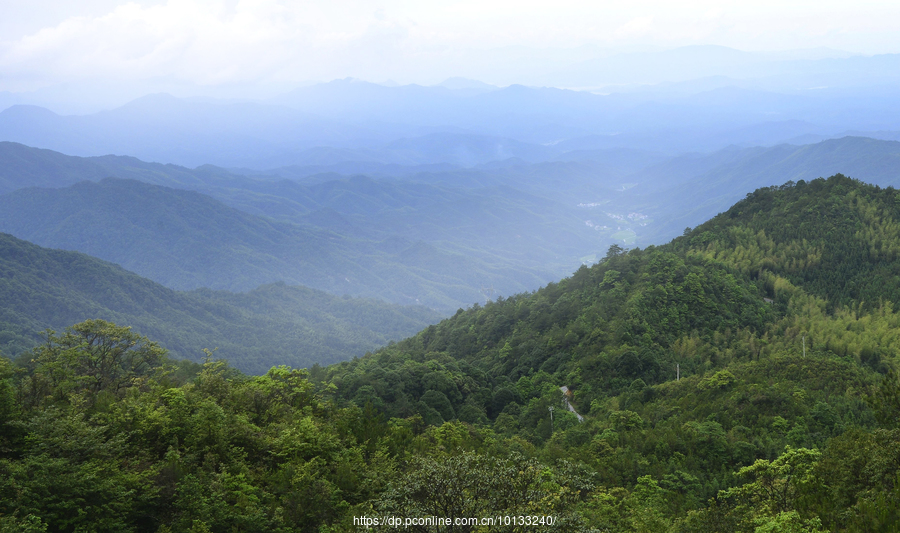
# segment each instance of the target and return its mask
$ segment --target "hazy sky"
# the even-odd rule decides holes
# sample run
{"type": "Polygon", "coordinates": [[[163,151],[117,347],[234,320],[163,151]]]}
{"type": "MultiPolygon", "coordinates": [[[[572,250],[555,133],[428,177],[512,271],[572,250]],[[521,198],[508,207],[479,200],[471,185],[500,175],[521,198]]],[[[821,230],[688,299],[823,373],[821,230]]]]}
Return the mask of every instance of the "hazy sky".
{"type": "Polygon", "coordinates": [[[662,1],[490,0],[445,1],[399,0],[371,1],[184,0],[125,2],[114,0],[0,0],[0,91],[27,91],[58,83],[108,82],[113,83],[147,82],[215,87],[242,86],[290,86],[302,82],[351,76],[376,81],[392,79],[402,83],[436,83],[449,76],[478,77],[491,83],[512,84],[529,66],[547,62],[573,62],[607,51],[664,48],[695,44],[717,44],[745,50],[778,50],[826,47],[868,54],[900,51],[900,2],[861,0],[662,1]]]}

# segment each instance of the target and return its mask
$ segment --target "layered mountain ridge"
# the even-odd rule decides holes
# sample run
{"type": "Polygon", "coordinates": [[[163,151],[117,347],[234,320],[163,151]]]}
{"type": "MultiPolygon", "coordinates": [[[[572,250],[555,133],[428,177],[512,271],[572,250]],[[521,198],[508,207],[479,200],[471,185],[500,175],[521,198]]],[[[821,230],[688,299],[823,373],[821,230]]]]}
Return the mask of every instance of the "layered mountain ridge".
{"type": "Polygon", "coordinates": [[[250,373],[263,373],[275,363],[302,367],[342,360],[350,354],[360,355],[388,342],[412,333],[441,316],[424,308],[403,307],[373,300],[341,298],[303,287],[295,287],[280,283],[261,286],[243,294],[205,289],[189,292],[177,292],[109,263],[80,253],[42,248],[6,234],[0,234],[1,291],[0,342],[4,355],[17,356],[24,354],[41,341],[44,329],[61,331],[70,325],[90,319],[101,319],[133,327],[135,332],[156,339],[176,358],[203,361],[203,349],[216,350],[216,357],[229,360],[234,367],[250,373]]]}

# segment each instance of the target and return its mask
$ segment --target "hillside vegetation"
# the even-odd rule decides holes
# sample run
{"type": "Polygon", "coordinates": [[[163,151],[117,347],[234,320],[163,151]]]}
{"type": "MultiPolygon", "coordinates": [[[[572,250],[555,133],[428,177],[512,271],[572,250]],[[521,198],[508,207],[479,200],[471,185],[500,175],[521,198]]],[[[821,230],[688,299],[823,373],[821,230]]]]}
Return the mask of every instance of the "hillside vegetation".
{"type": "Polygon", "coordinates": [[[42,331],[48,328],[60,331],[67,326],[89,319],[98,318],[132,326],[136,332],[154,338],[174,356],[201,362],[204,349],[217,349],[216,357],[228,359],[234,367],[249,373],[263,373],[274,364],[288,364],[299,367],[336,362],[404,337],[439,319],[439,315],[425,308],[403,307],[373,300],[342,298],[306,288],[273,283],[241,294],[205,289],[188,292],[174,291],[109,263],[75,252],[45,249],[0,233],[0,349],[7,356],[23,355],[43,338],[42,331]]]}
{"type": "MultiPolygon", "coordinates": [[[[625,251],[613,246],[602,264],[577,271],[572,277],[537,291],[468,310],[370,356],[331,367],[320,378],[336,383],[338,394],[360,405],[372,405],[393,417],[419,416],[433,425],[453,420],[486,425],[507,442],[537,443],[543,457],[577,458],[599,473],[607,487],[628,487],[647,475],[667,491],[669,528],[683,520],[725,520],[748,524],[759,517],[719,492],[742,482],[738,472],[759,460],[784,461],[799,449],[817,449],[829,456],[852,441],[877,442],[888,455],[900,434],[871,432],[889,408],[878,400],[877,386],[896,387],[896,377],[884,377],[897,363],[900,317],[893,305],[897,295],[900,198],[896,190],[870,186],[839,176],[758,190],[734,207],[665,246],[625,251]],[[559,385],[573,390],[573,404],[588,420],[582,425],[559,407],[559,385]],[[547,410],[556,405],[554,432],[547,410]],[[700,514],[677,515],[704,506],[700,514]]],[[[829,528],[846,529],[860,514],[887,504],[893,484],[865,484],[869,493],[858,501],[843,491],[840,510],[829,508],[831,484],[806,485],[812,499],[780,503],[779,512],[799,512],[805,521],[820,515],[829,528]]],[[[829,468],[851,468],[832,459],[829,468]]],[[[808,468],[822,464],[807,456],[808,468]]],[[[882,475],[897,476],[896,466],[882,475]]]]}
{"type": "MultiPolygon", "coordinates": [[[[900,219],[900,194],[839,176],[757,190],[732,208],[664,246],[627,250],[611,246],[603,262],[539,290],[464,310],[410,338],[348,362],[301,371],[276,366],[264,376],[245,377],[210,359],[195,377],[166,373],[166,360],[148,340],[124,336],[114,325],[84,322],[39,346],[28,369],[3,366],[0,511],[4,526],[61,531],[104,528],[125,531],[345,531],[364,528],[353,517],[500,516],[544,517],[543,529],[561,531],[730,531],[753,532],[896,531],[900,516],[900,380],[896,371],[900,314],[894,311],[900,219]],[[572,390],[571,403],[585,421],[566,411],[560,386],[572,390]],[[96,364],[108,353],[121,354],[113,366],[96,364]],[[124,342],[132,343],[119,351],[92,348],[124,342]]],[[[421,526],[412,531],[480,531],[485,526],[421,526]]],[[[514,522],[496,530],[531,531],[535,526],[514,522]]]]}

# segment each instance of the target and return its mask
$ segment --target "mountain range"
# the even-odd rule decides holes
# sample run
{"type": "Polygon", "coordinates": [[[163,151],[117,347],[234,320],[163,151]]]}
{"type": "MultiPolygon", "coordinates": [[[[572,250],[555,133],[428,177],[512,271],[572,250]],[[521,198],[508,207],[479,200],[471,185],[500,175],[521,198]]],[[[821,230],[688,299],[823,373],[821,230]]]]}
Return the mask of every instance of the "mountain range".
{"type": "Polygon", "coordinates": [[[722,211],[753,188],[842,173],[883,186],[896,185],[899,143],[850,136],[806,145],[724,149],[718,152],[671,157],[639,150],[570,150],[572,159],[534,163],[513,159],[466,168],[422,168],[392,177],[394,167],[372,166],[344,169],[339,165],[310,168],[289,167],[247,175],[208,165],[192,169],[116,156],[79,158],[11,143],[0,143],[0,188],[0,230],[41,245],[81,251],[113,262],[174,289],[214,288],[243,291],[280,280],[341,294],[381,298],[400,304],[422,304],[447,313],[475,302],[535,289],[601,257],[611,243],[628,246],[660,243],[722,211]],[[372,171],[370,176],[357,175],[355,170],[372,171]]]}
{"type": "Polygon", "coordinates": [[[635,89],[619,87],[615,72],[629,65],[640,70],[629,56],[597,58],[591,68],[580,67],[582,73],[608,72],[615,90],[604,94],[542,86],[462,87],[406,85],[390,87],[348,78],[299,88],[273,98],[254,101],[223,101],[180,98],[163,93],[144,96],[113,109],[82,115],[61,115],[34,105],[13,105],[0,112],[0,139],[82,156],[127,154],[146,160],[194,167],[203,164],[264,170],[278,167],[367,162],[399,165],[450,164],[467,167],[515,156],[533,162],[551,160],[566,153],[566,146],[574,143],[594,149],[624,148],[660,151],[670,155],[718,150],[733,144],[740,146],[773,145],[798,139],[839,137],[855,131],[873,137],[900,130],[896,90],[897,78],[886,74],[897,60],[897,55],[834,58],[786,57],[781,59],[724,49],[689,48],[640,56],[653,64],[679,65],[699,53],[703,64],[728,63],[736,57],[747,78],[735,77],[734,72],[693,72],[699,78],[677,76],[635,89]],[[859,83],[841,81],[848,76],[857,76],[859,83]],[[762,71],[745,70],[756,64],[762,71]]]}

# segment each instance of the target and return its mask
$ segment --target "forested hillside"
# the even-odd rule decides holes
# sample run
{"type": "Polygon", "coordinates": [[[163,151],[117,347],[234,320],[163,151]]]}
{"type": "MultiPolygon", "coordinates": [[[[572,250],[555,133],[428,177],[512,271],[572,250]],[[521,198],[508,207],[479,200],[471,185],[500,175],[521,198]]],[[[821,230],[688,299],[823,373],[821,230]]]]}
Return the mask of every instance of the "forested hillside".
{"type": "MultiPolygon", "coordinates": [[[[854,529],[853,524],[888,524],[898,467],[880,467],[869,461],[891,461],[900,433],[875,430],[880,419],[888,430],[896,426],[890,419],[896,377],[887,374],[898,362],[900,314],[893,312],[897,296],[900,196],[894,188],[882,189],[839,176],[758,190],[721,215],[663,246],[626,251],[613,246],[603,263],[529,295],[521,295],[468,310],[368,357],[332,366],[318,377],[336,383],[338,394],[361,406],[370,404],[392,417],[420,416],[432,425],[451,420],[488,425],[502,438],[536,444],[544,457],[578,458],[600,474],[604,486],[630,488],[638,479],[660,484],[659,519],[670,526],[717,522],[723,530],[746,528],[757,521],[794,519],[783,513],[797,512],[804,521],[820,517],[825,528],[854,529]],[[756,476],[787,491],[790,480],[756,466],[751,476],[737,473],[761,460],[801,463],[794,467],[819,472],[821,482],[792,487],[792,501],[766,502],[762,495],[728,489],[756,476]],[[870,447],[878,458],[851,466],[836,460],[846,446],[870,447]],[[823,483],[832,475],[850,476],[849,468],[870,469],[880,482],[857,479],[851,487],[823,483]],[[582,425],[559,405],[560,385],[573,390],[573,404],[587,419],[582,425]],[[753,514],[747,503],[756,501],[765,512],[753,514]],[[547,409],[557,406],[553,431],[547,409]]],[[[622,491],[602,501],[611,530],[641,529],[623,514],[629,495],[622,491]]]]}
{"type": "Polygon", "coordinates": [[[263,373],[274,364],[288,364],[299,367],[336,362],[404,337],[439,319],[440,315],[421,307],[404,307],[373,300],[343,298],[306,288],[289,286],[282,283],[263,286],[242,294],[205,289],[188,292],[173,291],[112,264],[79,253],[45,249],[0,233],[0,349],[5,356],[23,355],[43,338],[42,331],[48,328],[60,331],[67,326],[87,319],[100,318],[133,327],[136,332],[153,338],[170,351],[173,357],[201,361],[204,349],[217,349],[216,357],[228,359],[234,367],[249,373],[263,373]]]}
{"type": "MultiPolygon", "coordinates": [[[[612,246],[603,264],[581,269],[571,277],[531,294],[520,295],[461,313],[369,358],[332,367],[344,381],[365,367],[386,370],[391,359],[448,355],[457,364],[477,365],[487,385],[494,378],[513,381],[544,371],[575,390],[575,399],[587,408],[598,395],[618,394],[638,378],[651,385],[671,380],[678,364],[683,376],[701,374],[734,358],[758,361],[764,354],[798,349],[805,335],[808,349],[860,355],[875,369],[891,352],[891,338],[874,337],[876,332],[866,327],[868,335],[831,331],[839,320],[883,322],[893,315],[892,304],[900,295],[897,286],[900,204],[896,190],[864,186],[843,176],[758,190],[728,211],[666,245],[628,251],[612,246]]],[[[485,413],[490,413],[490,404],[479,405],[485,413]]],[[[348,395],[356,387],[343,387],[348,395]]]]}
{"type": "MultiPolygon", "coordinates": [[[[603,262],[539,290],[466,309],[410,338],[348,362],[302,371],[274,368],[266,376],[244,377],[210,360],[195,377],[166,373],[167,361],[151,343],[132,337],[124,350],[94,350],[92,346],[121,343],[122,333],[106,323],[86,322],[38,347],[28,368],[4,365],[0,452],[0,520],[9,528],[55,531],[102,529],[127,531],[354,531],[354,517],[544,517],[543,529],[562,531],[730,531],[753,532],[896,531],[900,518],[900,380],[897,373],[900,314],[894,311],[900,244],[900,193],[838,176],[757,190],[731,209],[664,246],[627,250],[611,246],[603,262]],[[113,367],[97,364],[107,353],[122,354],[113,367]],[[583,423],[565,407],[563,385],[583,423]]],[[[414,526],[410,531],[480,531],[460,526],[414,526]]],[[[532,531],[534,526],[514,522],[495,530],[532,531]]]]}

